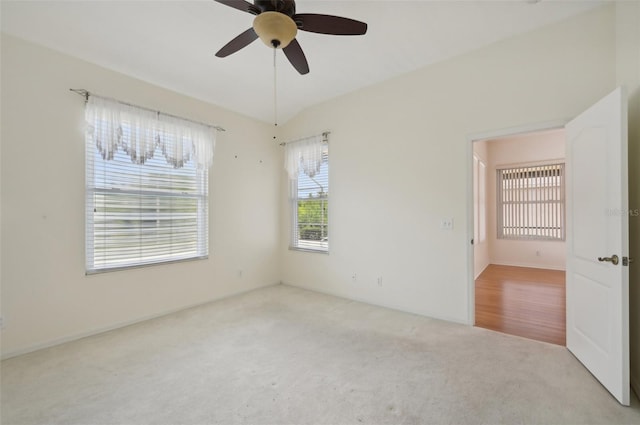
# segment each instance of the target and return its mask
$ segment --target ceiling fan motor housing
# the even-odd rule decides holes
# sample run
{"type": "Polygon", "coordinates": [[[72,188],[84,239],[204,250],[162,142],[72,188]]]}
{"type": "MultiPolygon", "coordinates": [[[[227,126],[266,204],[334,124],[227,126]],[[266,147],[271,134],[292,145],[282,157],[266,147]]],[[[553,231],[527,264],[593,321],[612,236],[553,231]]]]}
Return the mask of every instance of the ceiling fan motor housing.
{"type": "Polygon", "coordinates": [[[262,12],[266,12],[270,11],[275,12],[279,12],[291,17],[296,13],[295,1],[291,0],[254,0],[254,6],[258,8],[262,12]]]}

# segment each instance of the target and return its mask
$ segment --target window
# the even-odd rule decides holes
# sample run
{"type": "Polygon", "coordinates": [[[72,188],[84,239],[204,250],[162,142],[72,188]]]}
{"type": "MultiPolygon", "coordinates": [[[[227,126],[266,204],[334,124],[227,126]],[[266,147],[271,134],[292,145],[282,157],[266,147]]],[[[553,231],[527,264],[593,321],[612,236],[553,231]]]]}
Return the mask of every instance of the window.
{"type": "Polygon", "coordinates": [[[565,200],[564,177],[564,163],[557,163],[548,165],[519,167],[497,170],[497,216],[498,238],[506,239],[565,240],[565,200]]]}
{"type": "Polygon", "coordinates": [[[290,247],[294,249],[323,252],[328,252],[329,244],[328,221],[329,189],[329,177],[328,147],[326,134],[301,141],[289,143],[286,148],[286,154],[290,181],[291,229],[290,247]]]}
{"type": "MultiPolygon", "coordinates": [[[[86,141],[86,268],[88,273],[166,262],[208,257],[208,168],[203,166],[202,151],[207,149],[197,149],[199,143],[197,134],[184,128],[193,124],[184,124],[175,119],[163,122],[156,112],[144,118],[150,112],[120,105],[114,102],[96,105],[99,101],[89,102],[87,106],[88,131],[86,141]]],[[[214,130],[199,128],[211,134],[214,130]]]]}
{"type": "Polygon", "coordinates": [[[478,156],[474,155],[473,158],[473,184],[474,206],[474,241],[478,244],[483,243],[486,239],[486,165],[478,156]]]}

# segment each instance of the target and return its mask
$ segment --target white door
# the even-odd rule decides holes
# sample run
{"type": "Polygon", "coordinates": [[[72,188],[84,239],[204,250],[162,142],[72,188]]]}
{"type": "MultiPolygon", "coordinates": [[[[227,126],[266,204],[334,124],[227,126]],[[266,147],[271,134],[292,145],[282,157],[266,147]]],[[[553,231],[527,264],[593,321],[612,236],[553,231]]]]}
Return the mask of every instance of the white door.
{"type": "Polygon", "coordinates": [[[618,88],[573,120],[567,124],[567,161],[566,165],[567,215],[567,274],[566,279],[567,347],[622,405],[630,405],[629,339],[628,211],[627,146],[627,102],[622,89],[618,88]]]}

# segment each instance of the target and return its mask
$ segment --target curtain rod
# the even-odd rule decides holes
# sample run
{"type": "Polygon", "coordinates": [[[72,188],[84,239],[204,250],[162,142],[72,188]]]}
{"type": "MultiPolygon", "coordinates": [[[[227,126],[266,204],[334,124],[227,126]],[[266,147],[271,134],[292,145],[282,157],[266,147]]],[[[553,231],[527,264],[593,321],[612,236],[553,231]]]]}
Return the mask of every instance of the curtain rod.
{"type": "Polygon", "coordinates": [[[84,89],[75,89],[71,88],[70,91],[85,97],[85,102],[88,101],[90,96],[93,96],[114,101],[124,105],[135,107],[141,109],[174,118],[180,119],[191,122],[197,124],[206,126],[222,132],[226,131],[225,129],[219,126],[209,124],[189,119],[171,114],[155,110],[137,105],[125,102],[115,99],[103,96],[97,95],[88,91],[84,89]]]}
{"type": "MultiPolygon", "coordinates": [[[[328,135],[332,133],[328,131],[326,131],[321,133],[322,137],[323,135],[323,142],[328,142],[328,135]]],[[[290,143],[295,143],[299,141],[304,139],[304,138],[302,139],[296,140],[288,142],[283,142],[279,144],[280,146],[284,146],[290,143]]]]}

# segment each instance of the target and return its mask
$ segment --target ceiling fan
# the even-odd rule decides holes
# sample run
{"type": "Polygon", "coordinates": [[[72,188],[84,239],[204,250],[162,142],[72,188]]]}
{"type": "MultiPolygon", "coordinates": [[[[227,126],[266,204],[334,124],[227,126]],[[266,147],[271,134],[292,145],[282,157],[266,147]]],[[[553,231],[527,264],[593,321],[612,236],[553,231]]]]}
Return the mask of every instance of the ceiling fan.
{"type": "Polygon", "coordinates": [[[216,57],[225,57],[234,53],[248,45],[259,37],[268,46],[275,49],[282,49],[286,57],[300,74],[307,74],[309,70],[308,63],[300,45],[295,38],[298,30],[323,34],[336,35],[364,35],[367,30],[367,24],[353,19],[330,15],[305,13],[296,14],[295,0],[256,0],[252,3],[244,0],[215,0],[215,1],[245,12],[255,15],[253,26],[229,42],[216,53],[216,57]]]}

